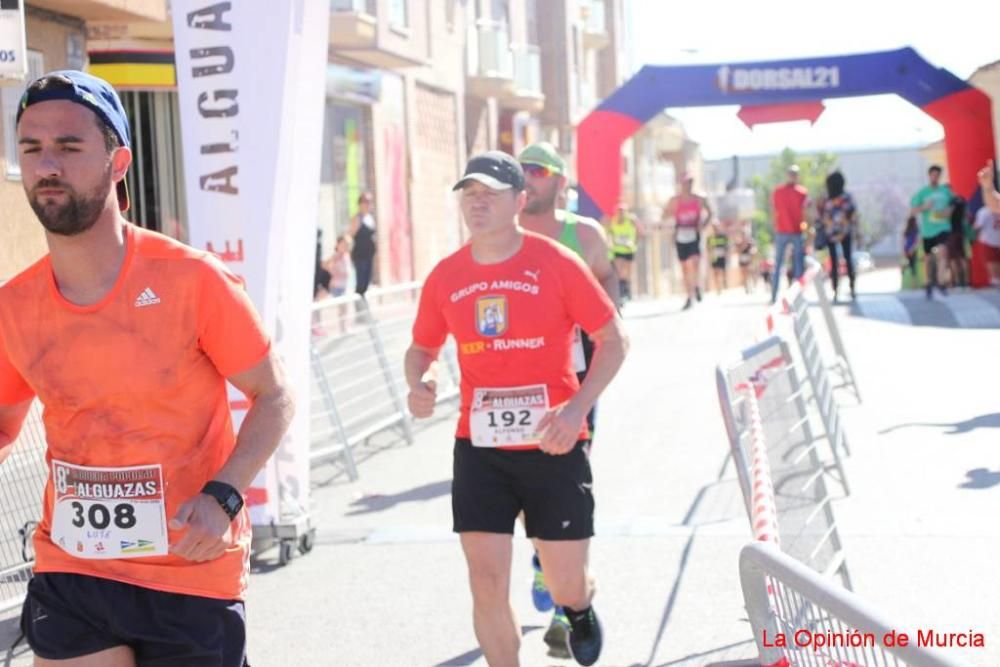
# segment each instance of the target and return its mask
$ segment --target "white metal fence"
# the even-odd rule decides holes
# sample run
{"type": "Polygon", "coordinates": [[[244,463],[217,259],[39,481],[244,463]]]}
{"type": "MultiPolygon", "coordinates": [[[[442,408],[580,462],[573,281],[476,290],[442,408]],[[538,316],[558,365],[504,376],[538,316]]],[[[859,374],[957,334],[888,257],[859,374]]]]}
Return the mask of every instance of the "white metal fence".
{"type": "Polygon", "coordinates": [[[45,439],[40,406],[37,400],[31,407],[20,434],[12,449],[10,456],[0,464],[0,614],[19,607],[22,601],[34,562],[32,539],[35,527],[41,516],[43,490],[47,477],[47,467],[45,461],[45,439]]]}
{"type": "Polygon", "coordinates": [[[928,667],[967,667],[966,663],[930,648],[919,646],[917,632],[906,632],[911,639],[906,647],[887,639],[891,633],[905,632],[909,629],[893,622],[852,592],[836,585],[770,544],[757,541],[745,546],[740,553],[739,568],[743,595],[762,667],[886,667],[893,666],[928,667]]]}
{"type": "MultiPolygon", "coordinates": [[[[378,433],[395,428],[409,444],[413,439],[410,419],[406,407],[406,385],[403,369],[403,357],[411,339],[411,328],[418,304],[421,284],[411,283],[381,290],[371,290],[364,299],[355,294],[324,300],[313,306],[311,432],[310,460],[315,464],[334,459],[341,460],[350,478],[355,480],[358,475],[353,449],[378,433]]],[[[450,339],[441,354],[438,392],[439,400],[449,399],[458,393],[458,372],[454,345],[450,339]]]]}
{"type": "Polygon", "coordinates": [[[788,345],[779,337],[772,337],[743,351],[737,360],[718,366],[716,374],[720,405],[729,438],[730,450],[744,495],[745,505],[752,524],[756,522],[754,507],[759,504],[760,479],[755,479],[753,445],[755,437],[766,452],[766,471],[773,487],[773,504],[777,517],[778,535],[783,551],[828,577],[838,576],[845,587],[852,587],[845,556],[826,481],[830,467],[822,461],[819,448],[825,439],[814,434],[807,402],[808,395],[793,363],[788,345]]]}

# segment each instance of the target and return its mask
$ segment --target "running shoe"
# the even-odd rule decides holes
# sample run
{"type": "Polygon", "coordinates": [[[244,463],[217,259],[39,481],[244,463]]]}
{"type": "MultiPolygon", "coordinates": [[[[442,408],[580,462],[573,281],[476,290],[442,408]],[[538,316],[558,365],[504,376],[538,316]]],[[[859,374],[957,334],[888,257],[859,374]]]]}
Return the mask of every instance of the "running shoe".
{"type": "Polygon", "coordinates": [[[553,608],[554,604],[546,584],[538,556],[535,554],[532,558],[533,580],[531,592],[533,604],[538,611],[543,612],[549,611],[553,608]]]}
{"type": "Polygon", "coordinates": [[[567,614],[570,626],[569,635],[569,651],[578,664],[586,666],[594,665],[599,659],[603,644],[603,635],[600,623],[594,611],[592,607],[579,614],[571,612],[567,614]]]}
{"type": "Polygon", "coordinates": [[[700,287],[696,287],[695,292],[696,300],[699,302],[703,301],[702,300],[702,295],[700,287]]]}
{"type": "Polygon", "coordinates": [[[548,647],[548,656],[553,658],[566,659],[572,658],[569,647],[569,621],[562,607],[556,606],[550,625],[543,638],[544,641],[548,647]]]}
{"type": "Polygon", "coordinates": [[[682,310],[687,310],[693,307],[693,302],[691,298],[688,298],[683,307],[682,310]]]}

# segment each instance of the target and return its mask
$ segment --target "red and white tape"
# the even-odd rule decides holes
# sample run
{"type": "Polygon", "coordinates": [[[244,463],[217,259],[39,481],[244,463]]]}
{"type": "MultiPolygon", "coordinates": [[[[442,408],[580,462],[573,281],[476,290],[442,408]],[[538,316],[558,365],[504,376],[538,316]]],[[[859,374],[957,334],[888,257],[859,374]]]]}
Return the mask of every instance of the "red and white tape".
{"type": "Polygon", "coordinates": [[[768,461],[762,421],[757,400],[757,392],[754,384],[750,383],[745,392],[749,415],[750,452],[751,460],[751,517],[754,539],[779,544],[777,513],[772,480],[768,461]]]}

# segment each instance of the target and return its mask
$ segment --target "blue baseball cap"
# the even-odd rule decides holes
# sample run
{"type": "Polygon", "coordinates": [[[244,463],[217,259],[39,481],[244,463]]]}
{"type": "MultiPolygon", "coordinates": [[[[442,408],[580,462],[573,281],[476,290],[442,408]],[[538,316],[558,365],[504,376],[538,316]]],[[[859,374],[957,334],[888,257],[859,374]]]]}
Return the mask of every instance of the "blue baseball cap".
{"type": "MultiPolygon", "coordinates": [[[[102,122],[114,132],[121,146],[131,149],[131,133],[127,115],[115,90],[107,81],[87,73],[76,70],[58,70],[49,73],[40,78],[60,77],[69,82],[68,85],[58,85],[32,90],[30,84],[19,102],[15,123],[19,123],[22,113],[31,105],[45,101],[64,100],[78,103],[94,112],[102,122]]],[[[129,207],[129,197],[125,177],[116,185],[120,211],[126,211],[129,207]]]]}

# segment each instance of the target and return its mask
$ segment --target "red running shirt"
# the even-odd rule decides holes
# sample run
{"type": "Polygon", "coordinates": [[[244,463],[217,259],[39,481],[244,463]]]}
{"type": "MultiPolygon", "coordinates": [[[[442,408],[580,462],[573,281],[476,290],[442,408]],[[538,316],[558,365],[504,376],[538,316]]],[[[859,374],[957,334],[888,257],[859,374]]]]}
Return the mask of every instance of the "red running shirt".
{"type": "MultiPolygon", "coordinates": [[[[48,255],[0,288],[0,405],[16,404],[37,396],[42,403],[50,474],[45,491],[43,517],[35,533],[36,571],[74,573],[111,579],[156,590],[223,599],[241,598],[247,581],[251,526],[245,509],[232,523],[236,544],[217,560],[196,564],[171,554],[99,559],[74,542],[61,548],[53,540],[53,460],[90,468],[162,467],[162,495],[167,521],[219,471],[236,445],[224,378],[252,368],[267,355],[271,346],[241,281],[216,258],[161,235],[126,224],[126,255],[117,281],[101,302],[81,307],[68,302],[57,289],[48,255]]],[[[122,543],[142,554],[144,539],[122,543]]],[[[182,534],[168,529],[169,544],[175,544],[182,534]]]]}
{"type": "MultiPolygon", "coordinates": [[[[546,384],[551,408],[567,401],[580,389],[571,356],[575,324],[590,334],[600,329],[615,317],[615,307],[586,266],[574,253],[539,235],[525,231],[521,249],[512,257],[498,264],[479,264],[474,260],[468,244],[436,265],[425,282],[413,331],[414,343],[433,350],[443,345],[449,333],[456,339],[461,371],[461,412],[455,437],[470,438],[470,409],[474,388],[496,388],[546,384]]],[[[580,439],[589,437],[585,423],[580,431],[580,439]]]]}
{"type": "Polygon", "coordinates": [[[677,200],[675,215],[676,225],[680,227],[692,227],[696,228],[700,225],[702,213],[702,200],[698,197],[682,198],[677,200]]]}
{"type": "Polygon", "coordinates": [[[804,219],[803,207],[808,197],[808,192],[802,185],[793,185],[787,183],[773,190],[772,199],[772,206],[775,218],[775,232],[780,233],[801,233],[801,224],[804,219]]]}

